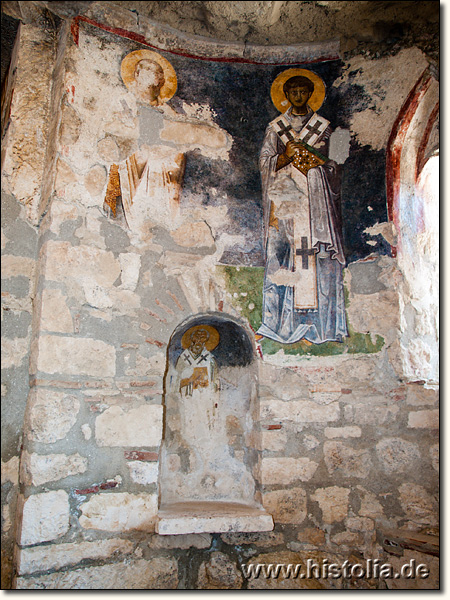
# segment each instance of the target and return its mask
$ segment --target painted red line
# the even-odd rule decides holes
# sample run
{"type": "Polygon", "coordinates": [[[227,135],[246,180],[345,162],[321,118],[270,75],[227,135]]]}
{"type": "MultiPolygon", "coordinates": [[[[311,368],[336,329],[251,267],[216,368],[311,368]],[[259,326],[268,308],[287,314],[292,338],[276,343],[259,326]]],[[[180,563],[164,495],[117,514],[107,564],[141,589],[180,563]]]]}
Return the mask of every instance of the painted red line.
{"type": "Polygon", "coordinates": [[[439,100],[435,106],[429,117],[419,148],[417,156],[416,167],[416,182],[419,177],[422,170],[425,165],[425,153],[432,129],[438,115],[439,111],[439,100]]]}
{"type": "Polygon", "coordinates": [[[335,54],[311,60],[282,61],[278,63],[256,61],[242,57],[210,57],[192,54],[183,51],[179,49],[164,49],[149,43],[144,36],[124,29],[111,27],[95,21],[85,16],[80,15],[74,18],[71,29],[73,38],[76,45],[79,43],[79,22],[83,21],[91,25],[124,38],[132,40],[155,50],[188,58],[215,62],[236,63],[263,65],[271,65],[275,66],[280,65],[309,64],[325,62],[340,59],[339,55],[335,54]]]}

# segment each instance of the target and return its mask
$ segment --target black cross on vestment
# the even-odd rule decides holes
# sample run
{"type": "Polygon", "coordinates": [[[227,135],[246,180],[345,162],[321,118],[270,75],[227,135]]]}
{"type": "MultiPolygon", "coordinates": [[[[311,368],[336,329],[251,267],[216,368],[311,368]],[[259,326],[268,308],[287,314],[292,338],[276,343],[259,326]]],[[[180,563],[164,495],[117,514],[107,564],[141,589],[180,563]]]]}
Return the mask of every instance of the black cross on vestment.
{"type": "Polygon", "coordinates": [[[315,122],[317,123],[313,126],[306,124],[304,128],[308,129],[308,133],[303,137],[303,141],[308,142],[314,134],[320,135],[321,131],[321,126],[320,122],[315,122]]]}
{"type": "Polygon", "coordinates": [[[198,364],[204,361],[207,361],[208,357],[208,355],[206,354],[202,354],[199,359],[198,362],[198,364]]]}
{"type": "Polygon", "coordinates": [[[307,237],[302,237],[301,240],[301,249],[296,249],[296,255],[298,255],[302,256],[302,269],[308,270],[308,256],[311,256],[315,254],[315,253],[314,249],[308,249],[308,242],[307,237]]]}
{"type": "Polygon", "coordinates": [[[278,134],[281,138],[284,134],[290,140],[291,140],[295,139],[291,132],[293,126],[289,125],[285,125],[282,120],[278,120],[277,124],[280,128],[279,132],[278,130],[278,134]]]}

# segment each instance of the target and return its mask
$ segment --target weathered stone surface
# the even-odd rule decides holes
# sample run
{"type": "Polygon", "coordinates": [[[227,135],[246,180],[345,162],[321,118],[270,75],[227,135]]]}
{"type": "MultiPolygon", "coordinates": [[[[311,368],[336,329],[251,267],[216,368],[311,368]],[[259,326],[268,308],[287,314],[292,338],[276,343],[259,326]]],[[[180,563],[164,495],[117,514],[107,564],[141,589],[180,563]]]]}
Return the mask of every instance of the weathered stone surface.
{"type": "Polygon", "coordinates": [[[339,438],[356,438],[361,437],[362,432],[360,427],[356,426],[347,426],[345,427],[337,427],[331,428],[329,427],[325,428],[325,436],[330,439],[339,438]]]}
{"type": "MultiPolygon", "coordinates": [[[[440,590],[440,578],[439,557],[435,557],[430,555],[410,550],[405,550],[402,556],[389,555],[389,561],[396,573],[400,573],[403,566],[414,564],[416,568],[420,565],[424,565],[429,574],[427,577],[416,576],[409,578],[405,577],[386,579],[386,585],[388,589],[395,590],[440,590]]],[[[411,569],[407,569],[407,573],[411,573],[411,569]]],[[[424,573],[421,568],[419,574],[424,573]]]]}
{"type": "Polygon", "coordinates": [[[28,337],[24,338],[18,338],[10,339],[3,337],[1,341],[2,369],[7,369],[13,367],[19,367],[27,357],[30,349],[30,341],[28,337]]]}
{"type": "Polygon", "coordinates": [[[339,406],[338,402],[327,405],[319,405],[312,401],[293,401],[271,400],[271,401],[261,401],[261,418],[304,423],[335,421],[339,419],[339,406]]]}
{"type": "Polygon", "coordinates": [[[282,450],[286,448],[287,438],[286,434],[280,430],[273,430],[269,431],[265,431],[261,432],[260,447],[261,450],[265,450],[276,451],[282,450]]]}
{"type": "Polygon", "coordinates": [[[154,447],[159,445],[161,441],[162,431],[162,406],[156,405],[145,405],[125,411],[119,406],[113,406],[109,408],[97,417],[95,424],[95,436],[97,443],[101,446],[141,446],[154,447]]]}
{"type": "Polygon", "coordinates": [[[307,515],[307,501],[306,492],[301,488],[291,488],[286,490],[279,490],[265,493],[263,496],[263,507],[273,516],[275,523],[284,523],[301,524],[307,515]]]}
{"type": "Polygon", "coordinates": [[[248,533],[237,532],[231,533],[224,533],[221,537],[225,543],[233,546],[240,545],[247,545],[251,544],[260,547],[271,547],[284,544],[284,538],[282,534],[271,531],[270,532],[248,533]]]}
{"type": "Polygon", "coordinates": [[[332,543],[345,547],[349,549],[363,546],[364,542],[364,537],[360,533],[345,531],[334,535],[331,539],[332,543]]]}
{"type": "Polygon", "coordinates": [[[375,518],[384,516],[384,512],[383,507],[377,498],[376,495],[360,486],[357,486],[357,488],[363,495],[361,499],[361,504],[359,514],[363,517],[375,518]]]}
{"type": "Polygon", "coordinates": [[[359,425],[379,425],[388,422],[392,423],[396,418],[399,411],[399,407],[394,405],[391,406],[375,405],[371,402],[362,404],[358,404],[353,407],[353,413],[350,418],[351,420],[359,425]]]}
{"type": "Polygon", "coordinates": [[[161,535],[173,535],[197,533],[215,533],[232,531],[239,532],[256,532],[271,531],[273,527],[273,518],[262,508],[230,502],[198,502],[180,502],[161,506],[158,513],[156,531],[161,535]]]}
{"type": "Polygon", "coordinates": [[[153,494],[133,494],[123,492],[119,493],[99,493],[80,506],[82,514],[79,519],[80,525],[86,529],[93,529],[116,532],[124,532],[134,530],[150,532],[154,531],[157,508],[157,496],[153,494]]]}
{"type": "Polygon", "coordinates": [[[349,489],[336,486],[325,488],[319,488],[311,495],[311,499],[317,501],[322,511],[322,516],[324,523],[330,524],[336,522],[342,521],[347,516],[348,510],[348,500],[350,492],[349,489]]]}
{"type": "Polygon", "coordinates": [[[95,377],[111,377],[115,375],[116,369],[116,355],[114,347],[102,341],[89,338],[52,336],[48,335],[43,335],[39,337],[38,347],[37,370],[51,374],[58,373],[72,375],[83,375],[95,377]]]}
{"type": "Polygon", "coordinates": [[[214,552],[211,556],[210,560],[201,564],[199,569],[197,585],[197,589],[240,589],[243,581],[243,577],[235,564],[231,561],[227,555],[221,552],[214,552]]]}
{"type": "Polygon", "coordinates": [[[32,495],[25,500],[23,506],[23,517],[21,530],[19,538],[19,544],[24,545],[31,545],[53,540],[65,534],[69,528],[69,514],[70,510],[68,494],[63,490],[58,490],[32,495]]]}
{"type": "Polygon", "coordinates": [[[177,244],[182,247],[210,247],[214,245],[214,239],[211,234],[211,231],[207,224],[203,222],[196,223],[188,223],[183,225],[171,233],[172,237],[177,244]]]}
{"type": "Polygon", "coordinates": [[[262,483],[266,485],[275,484],[284,484],[286,485],[295,481],[308,481],[314,474],[319,464],[307,458],[291,458],[263,458],[261,464],[261,475],[262,483]]]}
{"type": "Polygon", "coordinates": [[[55,188],[57,196],[61,198],[65,196],[65,188],[69,185],[77,182],[77,176],[66,162],[59,157],[56,163],[56,169],[55,188]]]}
{"type": "Polygon", "coordinates": [[[2,255],[1,266],[1,275],[3,279],[8,279],[8,278],[21,276],[30,279],[32,279],[36,265],[36,261],[30,258],[12,255],[2,255]]]}
{"type": "Polygon", "coordinates": [[[126,254],[120,254],[119,257],[121,272],[121,289],[133,291],[135,290],[138,282],[141,264],[141,256],[136,253],[128,253],[126,254]]]}
{"type": "Polygon", "coordinates": [[[325,533],[322,529],[315,527],[317,528],[307,528],[303,529],[298,533],[297,538],[300,542],[307,543],[315,546],[319,546],[325,543],[325,533]]]}
{"type": "Polygon", "coordinates": [[[143,485],[151,484],[156,482],[158,477],[158,463],[151,463],[139,461],[133,461],[126,463],[130,471],[130,476],[133,482],[143,485]]]}
{"type": "Polygon", "coordinates": [[[20,551],[18,565],[18,574],[23,575],[30,574],[39,571],[46,571],[51,565],[51,568],[57,570],[70,565],[76,565],[83,560],[88,559],[93,560],[106,559],[113,555],[120,554],[130,554],[133,550],[134,546],[131,541],[119,539],[113,539],[109,540],[99,540],[90,542],[68,543],[48,545],[29,548],[25,548],[20,551]]]}
{"type": "Polygon", "coordinates": [[[405,483],[400,486],[399,491],[400,497],[399,499],[401,506],[408,518],[416,523],[431,525],[437,525],[439,521],[439,510],[437,500],[421,486],[416,484],[405,483]]]}
{"type": "Polygon", "coordinates": [[[430,447],[429,453],[431,458],[432,465],[435,470],[439,472],[439,444],[436,444],[430,447]]]}
{"type": "Polygon", "coordinates": [[[144,589],[176,589],[178,584],[177,565],[176,560],[172,558],[156,558],[149,561],[141,559],[134,562],[120,563],[61,572],[29,578],[21,577],[17,579],[17,589],[47,589],[66,590],[81,589],[100,590],[109,589],[113,590],[144,589]]]}
{"type": "Polygon", "coordinates": [[[109,163],[117,163],[120,157],[119,148],[115,140],[111,137],[106,137],[97,142],[97,149],[99,156],[109,163]]]}
{"type": "Polygon", "coordinates": [[[89,172],[85,177],[84,182],[85,187],[92,197],[96,197],[102,193],[107,179],[107,175],[106,171],[104,167],[99,165],[95,165],[89,172]]]}
{"type": "Polygon", "coordinates": [[[426,389],[423,385],[410,383],[406,387],[406,404],[413,406],[431,406],[435,404],[439,401],[439,389],[426,389]]]}
{"type": "MultiPolygon", "coordinates": [[[[248,577],[247,588],[255,590],[257,589],[266,590],[312,589],[316,590],[325,588],[322,582],[312,578],[301,577],[301,574],[306,575],[307,571],[307,563],[306,554],[293,552],[284,551],[279,552],[259,554],[251,558],[246,564],[244,568],[244,573],[248,573],[248,567],[251,565],[293,565],[295,568],[298,564],[301,567],[296,577],[292,575],[288,576],[285,570],[281,570],[278,577],[265,577],[262,572],[258,577],[252,576],[248,577]]],[[[320,564],[320,560],[315,561],[320,564]]]]}
{"type": "Polygon", "coordinates": [[[107,288],[112,287],[114,283],[120,274],[120,265],[112,252],[103,250],[91,245],[72,246],[69,242],[64,242],[49,240],[43,247],[40,253],[46,257],[45,274],[46,279],[54,281],[71,281],[80,283],[87,280],[92,280],[98,285],[107,288]]]}
{"type": "Polygon", "coordinates": [[[40,326],[42,331],[48,331],[62,333],[73,333],[74,329],[72,316],[61,291],[56,289],[43,290],[41,303],[41,317],[40,326]]]}
{"type": "Polygon", "coordinates": [[[1,486],[5,483],[10,482],[14,485],[18,485],[19,473],[19,457],[15,456],[6,462],[1,461],[1,486]]]}
{"type": "Polygon", "coordinates": [[[80,403],[78,399],[63,392],[38,388],[33,388],[30,393],[28,403],[25,431],[28,439],[35,441],[46,443],[53,443],[60,439],[64,438],[76,422],[78,413],[80,409],[80,403]]]}
{"type": "Polygon", "coordinates": [[[26,451],[22,453],[21,466],[21,484],[38,486],[51,481],[55,481],[75,474],[84,473],[87,468],[88,460],[77,453],[72,455],[61,454],[41,455],[34,453],[30,454],[26,451]]]}
{"type": "Polygon", "coordinates": [[[372,519],[361,517],[348,517],[345,522],[346,527],[351,530],[355,531],[364,532],[369,532],[374,530],[375,526],[374,522],[372,519]]]}
{"type": "Polygon", "coordinates": [[[152,536],[149,542],[149,547],[155,549],[169,550],[178,549],[186,550],[190,548],[205,549],[210,547],[212,539],[212,535],[205,533],[199,534],[191,534],[167,536],[156,535],[152,536]]]}
{"type": "Polygon", "coordinates": [[[368,476],[372,465],[370,452],[366,450],[357,450],[340,442],[325,442],[324,447],[324,457],[327,468],[330,474],[339,472],[348,477],[364,478],[368,476]]]}
{"type": "Polygon", "coordinates": [[[403,472],[407,469],[412,467],[416,461],[420,460],[420,453],[416,444],[400,438],[385,438],[376,445],[377,454],[383,468],[388,474],[396,472],[403,472]]]}
{"type": "Polygon", "coordinates": [[[227,146],[227,137],[225,132],[215,127],[211,127],[207,125],[199,124],[191,124],[182,122],[168,121],[164,121],[164,128],[161,133],[161,140],[179,143],[191,146],[205,146],[210,148],[219,149],[227,146]]]}
{"type": "Polygon", "coordinates": [[[439,429],[439,410],[435,409],[433,410],[425,410],[413,412],[409,412],[408,423],[408,428],[415,428],[439,429]]]}

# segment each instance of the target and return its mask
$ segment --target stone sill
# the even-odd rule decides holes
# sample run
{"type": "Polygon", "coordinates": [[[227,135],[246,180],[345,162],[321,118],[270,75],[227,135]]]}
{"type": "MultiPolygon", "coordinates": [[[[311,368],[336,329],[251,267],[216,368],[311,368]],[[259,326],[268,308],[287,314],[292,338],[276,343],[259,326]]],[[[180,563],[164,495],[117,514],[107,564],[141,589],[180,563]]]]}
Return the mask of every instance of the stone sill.
{"type": "Polygon", "coordinates": [[[161,535],[172,535],[196,533],[252,532],[259,532],[272,531],[274,526],[272,516],[261,507],[227,502],[194,502],[175,503],[161,506],[157,515],[156,532],[161,535]]]}

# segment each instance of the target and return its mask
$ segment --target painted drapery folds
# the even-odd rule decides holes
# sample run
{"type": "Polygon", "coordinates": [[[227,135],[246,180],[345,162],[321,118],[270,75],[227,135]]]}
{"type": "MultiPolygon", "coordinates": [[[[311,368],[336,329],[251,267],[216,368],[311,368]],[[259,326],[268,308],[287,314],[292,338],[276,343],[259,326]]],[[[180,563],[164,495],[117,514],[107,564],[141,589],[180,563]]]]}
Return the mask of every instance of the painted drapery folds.
{"type": "Polygon", "coordinates": [[[289,108],[268,125],[260,154],[260,165],[262,185],[266,258],[263,298],[262,324],[257,334],[282,343],[292,344],[303,339],[316,344],[328,341],[342,341],[347,334],[343,281],[344,258],[340,204],[340,178],[337,164],[327,158],[328,142],[331,132],[330,123],[310,107],[322,104],[325,87],[316,74],[303,69],[290,69],[278,76],[272,87],[272,98],[278,109],[288,104],[289,108]],[[280,86],[286,99],[280,101],[280,86]]]}

